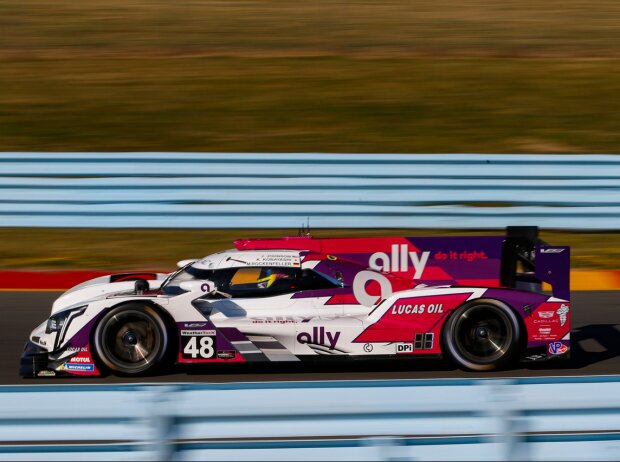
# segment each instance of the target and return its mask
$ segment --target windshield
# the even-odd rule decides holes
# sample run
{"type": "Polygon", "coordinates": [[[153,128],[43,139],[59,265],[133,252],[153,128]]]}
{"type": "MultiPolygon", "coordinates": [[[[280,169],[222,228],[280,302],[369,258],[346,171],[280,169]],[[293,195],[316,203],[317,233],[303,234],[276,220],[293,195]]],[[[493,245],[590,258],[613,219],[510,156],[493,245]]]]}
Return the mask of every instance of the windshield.
{"type": "Polygon", "coordinates": [[[194,280],[211,280],[216,284],[216,288],[220,288],[221,276],[217,274],[222,272],[218,271],[196,268],[191,265],[196,262],[191,262],[170,275],[161,286],[160,290],[167,294],[177,294],[185,291],[179,288],[182,282],[194,280]]]}
{"type": "Polygon", "coordinates": [[[201,280],[209,280],[213,282],[217,291],[236,297],[246,298],[251,297],[262,297],[301,291],[326,289],[344,287],[342,283],[321,273],[307,269],[279,267],[249,267],[218,269],[218,270],[196,268],[190,264],[171,274],[161,287],[162,292],[169,295],[178,295],[185,292],[180,286],[184,281],[201,280]]]}
{"type": "Polygon", "coordinates": [[[192,261],[175,271],[169,274],[167,278],[164,280],[160,286],[160,290],[162,290],[172,281],[180,274],[193,264],[194,262],[192,261]]]}

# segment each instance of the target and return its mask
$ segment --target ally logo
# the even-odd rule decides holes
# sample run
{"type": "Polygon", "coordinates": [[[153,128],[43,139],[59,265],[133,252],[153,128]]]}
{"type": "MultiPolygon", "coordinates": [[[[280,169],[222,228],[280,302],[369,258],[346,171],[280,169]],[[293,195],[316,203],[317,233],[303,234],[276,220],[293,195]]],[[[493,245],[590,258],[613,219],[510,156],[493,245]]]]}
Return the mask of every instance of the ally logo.
{"type": "Polygon", "coordinates": [[[330,350],[334,350],[336,346],[341,333],[342,332],[337,332],[333,333],[327,330],[323,327],[312,327],[312,333],[303,332],[299,333],[297,337],[297,341],[301,344],[328,345],[330,350]],[[327,339],[328,344],[324,343],[327,339]]]}
{"type": "Polygon", "coordinates": [[[383,252],[377,252],[370,255],[369,262],[369,267],[373,269],[388,272],[404,272],[408,271],[410,262],[414,270],[413,280],[421,278],[431,252],[426,251],[419,254],[416,252],[409,252],[407,244],[395,244],[391,246],[390,255],[383,252]]]}

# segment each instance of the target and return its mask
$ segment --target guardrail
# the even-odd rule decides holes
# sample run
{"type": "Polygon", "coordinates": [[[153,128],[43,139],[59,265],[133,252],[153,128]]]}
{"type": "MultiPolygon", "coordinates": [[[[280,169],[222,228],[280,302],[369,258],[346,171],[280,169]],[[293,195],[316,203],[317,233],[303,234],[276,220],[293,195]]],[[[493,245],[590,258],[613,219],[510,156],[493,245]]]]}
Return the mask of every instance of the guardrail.
{"type": "Polygon", "coordinates": [[[499,228],[511,225],[536,225],[549,228],[597,229],[620,229],[620,155],[497,155],[475,154],[460,155],[334,154],[155,153],[0,153],[0,226],[101,227],[214,228],[297,228],[309,218],[312,227],[387,228],[499,228]]]}
{"type": "Polygon", "coordinates": [[[620,376],[588,377],[462,380],[427,380],[147,385],[4,386],[0,388],[0,460],[146,460],[421,460],[617,460],[620,450],[620,376]]]}

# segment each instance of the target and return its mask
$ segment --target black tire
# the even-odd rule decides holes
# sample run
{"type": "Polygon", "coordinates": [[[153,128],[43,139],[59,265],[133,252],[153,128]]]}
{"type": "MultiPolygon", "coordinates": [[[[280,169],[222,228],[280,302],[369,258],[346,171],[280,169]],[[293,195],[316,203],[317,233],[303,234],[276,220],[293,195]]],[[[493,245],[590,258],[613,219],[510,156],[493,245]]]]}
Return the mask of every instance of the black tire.
{"type": "Polygon", "coordinates": [[[149,374],[164,366],[167,362],[171,345],[171,335],[169,329],[161,315],[151,306],[139,303],[132,303],[119,306],[107,312],[98,323],[93,336],[94,352],[99,364],[114,374],[126,376],[136,376],[149,374]]]}
{"type": "Polygon", "coordinates": [[[445,354],[460,368],[475,371],[489,371],[505,367],[514,361],[519,354],[521,329],[517,315],[507,306],[500,302],[493,300],[478,300],[457,308],[444,325],[442,339],[445,354]]]}

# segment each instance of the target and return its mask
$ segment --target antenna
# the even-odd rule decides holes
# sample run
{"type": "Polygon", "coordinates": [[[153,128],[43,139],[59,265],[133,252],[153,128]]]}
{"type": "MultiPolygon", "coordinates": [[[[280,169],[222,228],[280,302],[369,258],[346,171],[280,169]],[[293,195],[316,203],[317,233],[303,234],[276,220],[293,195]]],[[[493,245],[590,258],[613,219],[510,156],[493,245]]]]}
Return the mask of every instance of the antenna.
{"type": "Polygon", "coordinates": [[[307,217],[307,222],[305,226],[303,222],[302,222],[301,226],[298,231],[298,236],[300,237],[304,236],[311,237],[310,230],[310,226],[309,217],[307,217]]]}

